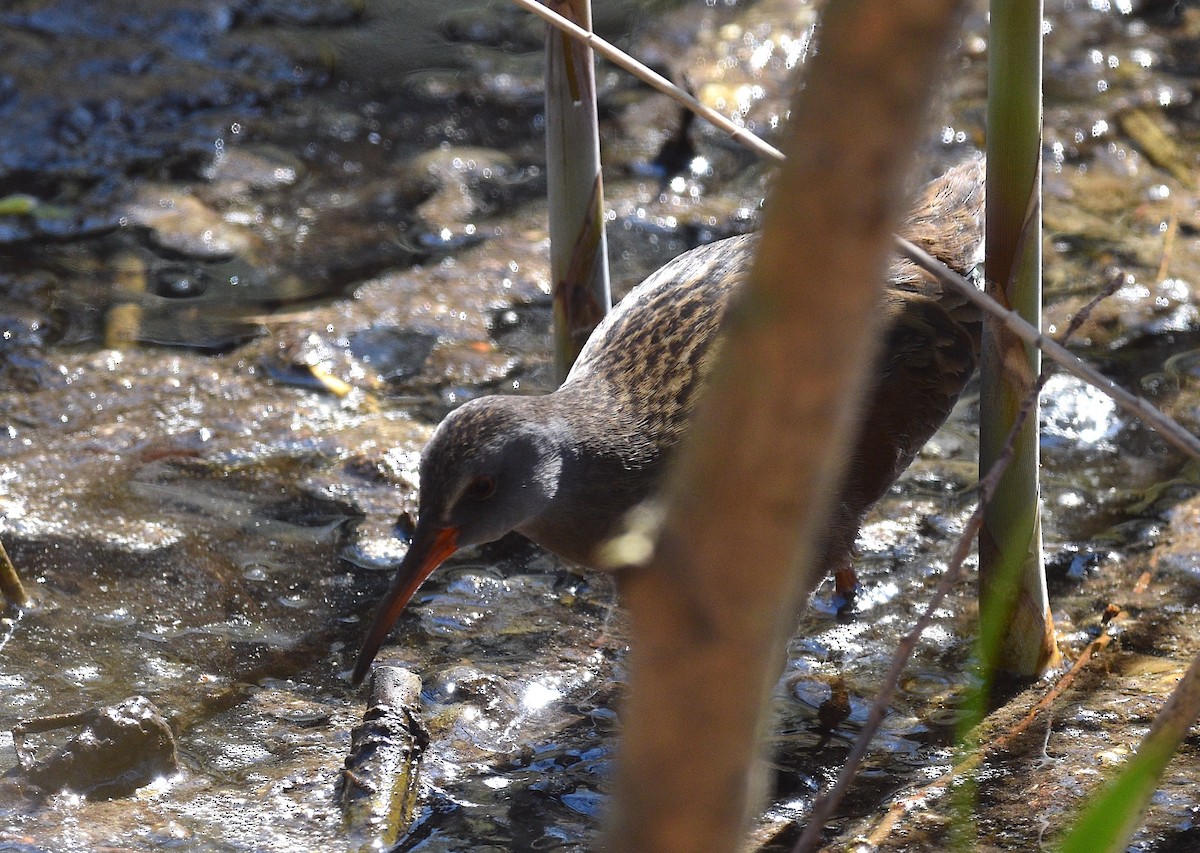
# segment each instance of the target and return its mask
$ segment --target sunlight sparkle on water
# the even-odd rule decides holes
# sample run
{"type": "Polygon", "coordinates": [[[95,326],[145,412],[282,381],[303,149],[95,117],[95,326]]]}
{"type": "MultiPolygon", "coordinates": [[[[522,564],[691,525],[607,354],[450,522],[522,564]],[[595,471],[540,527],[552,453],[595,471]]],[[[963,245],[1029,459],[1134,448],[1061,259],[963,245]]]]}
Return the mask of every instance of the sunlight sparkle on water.
{"type": "Polygon", "coordinates": [[[92,665],[82,665],[64,670],[59,673],[77,684],[95,680],[100,677],[101,673],[99,667],[92,665]]]}
{"type": "MultiPolygon", "coordinates": [[[[925,642],[937,648],[944,648],[949,646],[954,642],[956,638],[953,633],[943,626],[939,625],[931,625],[924,630],[922,637],[925,642]]],[[[941,618],[947,618],[945,612],[941,618]]]]}
{"type": "Polygon", "coordinates": [[[521,705],[527,711],[536,711],[545,707],[562,696],[562,691],[541,683],[533,682],[525,690],[521,700],[521,705]]]}
{"type": "Polygon", "coordinates": [[[862,591],[855,603],[858,610],[867,610],[886,603],[896,597],[899,593],[899,586],[894,582],[889,580],[875,585],[862,591]]]}
{"type": "Polygon", "coordinates": [[[1075,378],[1057,373],[1049,380],[1043,393],[1043,412],[1042,417],[1044,434],[1067,439],[1077,443],[1093,445],[1112,437],[1119,428],[1119,423],[1114,419],[1115,403],[1108,396],[1075,378]]]}

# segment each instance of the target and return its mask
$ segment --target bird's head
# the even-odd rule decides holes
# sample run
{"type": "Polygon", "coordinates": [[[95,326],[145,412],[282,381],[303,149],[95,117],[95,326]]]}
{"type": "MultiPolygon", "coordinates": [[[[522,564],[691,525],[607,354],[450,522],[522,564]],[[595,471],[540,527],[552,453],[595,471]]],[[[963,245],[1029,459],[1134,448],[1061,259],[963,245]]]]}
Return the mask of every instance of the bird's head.
{"type": "Polygon", "coordinates": [[[558,490],[564,459],[554,423],[537,417],[536,408],[538,398],[494,396],[473,400],[450,414],[437,428],[423,453],[420,469],[419,519],[410,546],[379,609],[359,655],[351,680],[357,684],[364,678],[379,647],[417,588],[443,561],[460,548],[493,541],[537,517],[550,504],[558,490]]]}

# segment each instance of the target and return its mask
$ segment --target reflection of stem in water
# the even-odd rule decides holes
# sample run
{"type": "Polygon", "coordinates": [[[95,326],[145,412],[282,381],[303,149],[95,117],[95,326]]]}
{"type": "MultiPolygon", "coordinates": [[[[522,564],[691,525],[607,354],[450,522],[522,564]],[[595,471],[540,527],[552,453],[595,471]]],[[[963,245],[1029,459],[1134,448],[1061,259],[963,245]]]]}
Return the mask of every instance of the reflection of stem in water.
{"type": "Polygon", "coordinates": [[[1169,270],[1175,238],[1178,231],[1178,201],[1174,201],[1172,205],[1165,229],[1160,264],[1155,277],[1155,283],[1162,282],[1167,278],[1169,270]]]}
{"type": "Polygon", "coordinates": [[[114,266],[117,288],[116,299],[107,312],[105,327],[105,346],[114,349],[127,349],[137,341],[140,332],[143,310],[138,300],[146,290],[146,269],[141,259],[133,253],[123,253],[115,259],[114,266]]]}
{"type": "Polygon", "coordinates": [[[6,552],[2,542],[0,542],[0,591],[10,606],[19,608],[25,606],[30,602],[14,566],[6,552]]]}

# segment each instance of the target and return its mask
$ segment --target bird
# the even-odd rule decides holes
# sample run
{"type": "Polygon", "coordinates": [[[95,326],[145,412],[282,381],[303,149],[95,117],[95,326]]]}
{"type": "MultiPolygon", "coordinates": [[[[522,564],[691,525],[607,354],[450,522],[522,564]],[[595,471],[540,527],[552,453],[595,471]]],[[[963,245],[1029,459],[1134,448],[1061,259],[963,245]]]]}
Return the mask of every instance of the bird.
{"type": "MultiPolygon", "coordinates": [[[[483,396],[449,413],[432,434],[420,461],[418,519],[407,551],[365,637],[350,680],[360,684],[399,615],[420,585],[444,560],[461,548],[487,543],[515,531],[562,558],[590,568],[605,568],[599,551],[620,529],[626,514],[652,496],[678,443],[686,436],[697,397],[717,353],[722,321],[731,300],[750,272],[757,236],[745,233],[691,249],[653,273],[627,295],[593,331],[561,386],[542,396],[483,396]]],[[[894,257],[887,270],[881,344],[866,394],[859,435],[847,460],[838,497],[818,551],[839,592],[851,595],[856,583],[852,565],[854,542],[866,511],[883,496],[949,414],[977,365],[982,321],[978,309],[903,258],[894,257]]],[[[985,163],[977,158],[955,166],[925,186],[902,223],[900,233],[957,272],[968,273],[982,262],[985,163]]]]}

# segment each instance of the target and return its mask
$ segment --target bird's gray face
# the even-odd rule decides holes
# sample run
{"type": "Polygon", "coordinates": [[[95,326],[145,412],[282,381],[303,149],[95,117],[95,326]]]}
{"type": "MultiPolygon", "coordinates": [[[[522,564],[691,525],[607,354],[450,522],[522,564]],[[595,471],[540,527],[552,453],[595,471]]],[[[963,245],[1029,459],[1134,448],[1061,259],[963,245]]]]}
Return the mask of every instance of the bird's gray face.
{"type": "Polygon", "coordinates": [[[352,676],[354,683],[360,682],[391,627],[417,588],[443,561],[461,547],[492,541],[541,515],[557,493],[564,457],[552,423],[541,422],[533,411],[535,398],[489,397],[472,401],[449,415],[436,430],[424,452],[421,465],[421,494],[418,524],[408,550],[367,634],[352,676]]]}
{"type": "Polygon", "coordinates": [[[556,495],[562,470],[562,455],[549,426],[513,412],[512,403],[530,402],[526,399],[494,397],[473,401],[446,417],[431,439],[422,458],[419,527],[456,530],[457,547],[481,544],[497,539],[539,516],[556,495]]]}

